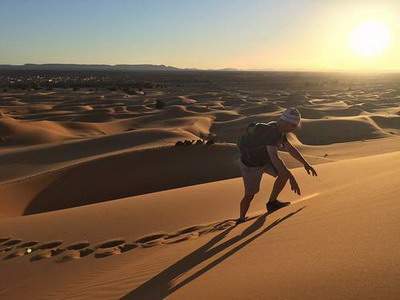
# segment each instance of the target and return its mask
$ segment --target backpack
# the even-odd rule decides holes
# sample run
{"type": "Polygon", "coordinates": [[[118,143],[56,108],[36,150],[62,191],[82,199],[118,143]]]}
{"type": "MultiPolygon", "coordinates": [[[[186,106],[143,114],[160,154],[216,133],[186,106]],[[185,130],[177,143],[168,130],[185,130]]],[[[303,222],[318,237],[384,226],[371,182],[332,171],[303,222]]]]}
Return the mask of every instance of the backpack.
{"type": "Polygon", "coordinates": [[[269,125],[265,123],[253,122],[247,126],[245,134],[240,137],[237,144],[242,154],[249,155],[249,152],[254,152],[254,150],[265,147],[263,140],[266,134],[268,134],[269,129],[269,125]]]}
{"type": "Polygon", "coordinates": [[[276,133],[273,124],[267,123],[262,123],[252,122],[247,126],[245,134],[240,137],[237,143],[239,149],[241,154],[241,158],[242,162],[248,166],[261,166],[268,162],[269,158],[268,154],[266,150],[266,142],[269,140],[273,140],[277,138],[275,135],[276,133]]]}

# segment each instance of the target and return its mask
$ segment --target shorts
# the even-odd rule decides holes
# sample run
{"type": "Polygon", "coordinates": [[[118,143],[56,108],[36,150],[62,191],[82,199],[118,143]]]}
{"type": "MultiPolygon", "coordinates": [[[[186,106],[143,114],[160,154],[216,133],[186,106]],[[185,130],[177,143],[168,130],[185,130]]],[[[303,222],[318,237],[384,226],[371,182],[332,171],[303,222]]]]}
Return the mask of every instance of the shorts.
{"type": "Polygon", "coordinates": [[[278,177],[278,173],[275,167],[271,164],[267,164],[263,166],[259,167],[249,167],[244,164],[239,157],[239,165],[241,172],[244,184],[245,192],[246,195],[253,195],[258,193],[263,173],[266,173],[274,177],[278,177]]]}

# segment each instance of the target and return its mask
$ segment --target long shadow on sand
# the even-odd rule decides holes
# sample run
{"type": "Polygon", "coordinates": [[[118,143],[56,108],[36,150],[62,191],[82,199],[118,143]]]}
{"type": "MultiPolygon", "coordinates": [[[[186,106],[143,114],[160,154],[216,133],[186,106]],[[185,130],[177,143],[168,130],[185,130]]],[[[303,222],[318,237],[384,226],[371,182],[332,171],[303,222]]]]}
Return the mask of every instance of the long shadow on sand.
{"type": "Polygon", "coordinates": [[[217,243],[223,240],[234,227],[230,227],[210,240],[209,242],[172,265],[144,283],[121,298],[122,300],[143,299],[163,299],[197,278],[198,277],[210,270],[241,249],[282,222],[301,211],[305,206],[280,218],[275,221],[258,233],[250,238],[240,243],[223,255],[210,263],[175,286],[174,281],[197,265],[209,259],[228,248],[236,244],[262,227],[265,222],[268,213],[266,213],[257,218],[255,222],[248,227],[240,234],[216,246],[217,243]]]}

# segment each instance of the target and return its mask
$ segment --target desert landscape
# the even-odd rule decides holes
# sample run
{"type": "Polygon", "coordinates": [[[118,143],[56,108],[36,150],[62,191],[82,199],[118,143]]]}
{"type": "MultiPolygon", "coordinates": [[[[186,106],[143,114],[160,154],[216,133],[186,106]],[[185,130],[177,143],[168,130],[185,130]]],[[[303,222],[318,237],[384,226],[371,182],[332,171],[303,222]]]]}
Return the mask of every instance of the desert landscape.
{"type": "Polygon", "coordinates": [[[184,71],[158,72],[90,72],[76,76],[67,72],[38,72],[2,71],[0,101],[0,299],[361,299],[398,299],[400,271],[399,239],[400,103],[400,76],[395,74],[359,74],[292,72],[184,71]],[[264,175],[261,190],[252,203],[248,220],[236,225],[243,186],[237,161],[239,157],[236,142],[249,123],[276,120],[287,107],[296,107],[302,114],[302,127],[288,137],[318,172],[318,177],[309,177],[300,164],[283,151],[279,153],[299,181],[303,195],[297,196],[286,186],[280,197],[293,204],[270,214],[266,214],[265,203],[274,182],[274,177],[264,175]]]}

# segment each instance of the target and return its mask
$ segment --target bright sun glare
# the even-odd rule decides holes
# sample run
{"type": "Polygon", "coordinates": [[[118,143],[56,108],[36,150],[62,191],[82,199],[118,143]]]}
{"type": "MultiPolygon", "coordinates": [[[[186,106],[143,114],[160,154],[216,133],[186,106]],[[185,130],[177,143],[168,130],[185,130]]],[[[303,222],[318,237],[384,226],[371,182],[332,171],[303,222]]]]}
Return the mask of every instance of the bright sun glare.
{"type": "Polygon", "coordinates": [[[385,23],[377,21],[367,21],[360,24],[352,30],[349,36],[349,43],[351,48],[355,53],[364,57],[374,57],[382,54],[386,48],[388,48],[390,41],[390,32],[389,28],[385,23]]]}

